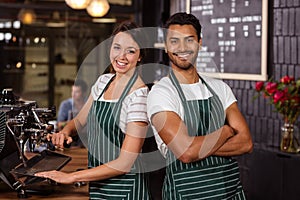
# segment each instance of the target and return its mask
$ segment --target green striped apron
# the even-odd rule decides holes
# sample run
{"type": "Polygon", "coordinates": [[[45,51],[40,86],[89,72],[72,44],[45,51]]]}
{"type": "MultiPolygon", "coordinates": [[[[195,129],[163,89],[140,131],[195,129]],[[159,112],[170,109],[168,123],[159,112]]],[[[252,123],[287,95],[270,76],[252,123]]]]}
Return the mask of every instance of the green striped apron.
{"type": "MultiPolygon", "coordinates": [[[[168,151],[167,158],[167,162],[166,175],[163,188],[163,200],[174,199],[178,200],[183,199],[246,199],[240,182],[238,163],[230,157],[210,156],[202,160],[190,163],[184,163],[177,159],[171,151],[168,151]]],[[[184,109],[184,121],[188,129],[189,136],[200,136],[205,135],[218,129],[224,125],[225,115],[221,101],[215,93],[205,81],[200,77],[201,80],[212,94],[212,96],[208,99],[187,101],[176,77],[175,76],[173,71],[171,71],[170,76],[172,83],[176,88],[181,99],[184,109]]]]}
{"type": "MultiPolygon", "coordinates": [[[[118,158],[125,135],[121,130],[119,126],[120,114],[123,100],[127,95],[138,76],[136,71],[131,79],[130,79],[121,96],[117,102],[99,101],[100,98],[108,87],[114,77],[113,76],[95,102],[94,100],[88,116],[88,167],[91,168],[107,163],[118,158]]],[[[90,199],[110,199],[143,200],[149,199],[146,181],[144,174],[138,172],[140,171],[142,166],[139,157],[129,173],[105,180],[97,181],[93,181],[89,183],[89,189],[90,199]]]]}

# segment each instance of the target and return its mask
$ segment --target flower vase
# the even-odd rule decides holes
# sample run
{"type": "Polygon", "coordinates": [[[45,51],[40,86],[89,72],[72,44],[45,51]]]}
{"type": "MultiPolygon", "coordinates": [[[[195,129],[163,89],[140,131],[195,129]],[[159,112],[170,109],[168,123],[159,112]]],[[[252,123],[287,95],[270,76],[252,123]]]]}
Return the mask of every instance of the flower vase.
{"type": "Polygon", "coordinates": [[[287,122],[285,122],[283,126],[281,128],[281,139],[280,150],[284,152],[291,153],[297,153],[300,151],[298,138],[296,136],[296,131],[298,131],[298,130],[295,125],[287,122]]]}

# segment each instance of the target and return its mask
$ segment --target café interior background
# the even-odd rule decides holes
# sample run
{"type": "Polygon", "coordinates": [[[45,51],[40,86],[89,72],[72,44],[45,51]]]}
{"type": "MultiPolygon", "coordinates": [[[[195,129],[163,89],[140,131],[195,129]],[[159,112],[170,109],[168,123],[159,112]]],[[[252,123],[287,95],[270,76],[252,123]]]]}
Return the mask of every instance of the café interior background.
{"type": "MultiPolygon", "coordinates": [[[[71,80],[75,79],[77,70],[87,54],[98,44],[109,36],[112,30],[114,23],[93,22],[93,18],[88,15],[85,10],[74,10],[67,6],[63,0],[34,0],[30,1],[14,0],[1,0],[0,5],[0,33],[4,33],[0,41],[0,88],[11,86],[16,94],[28,99],[37,101],[40,106],[58,105],[64,99],[70,96],[71,80]],[[18,18],[18,14],[22,8],[33,9],[37,17],[35,22],[27,25],[14,23],[18,18]],[[62,27],[55,27],[48,22],[53,22],[62,27]]],[[[239,102],[239,106],[249,125],[254,143],[254,153],[238,158],[241,168],[241,175],[244,188],[249,199],[299,199],[300,195],[298,188],[300,177],[299,169],[300,163],[299,154],[284,155],[277,152],[280,141],[280,128],[282,124],[282,117],[273,112],[272,106],[262,97],[254,102],[252,98],[256,95],[255,88],[255,80],[236,80],[226,79],[225,81],[231,87],[239,102]]],[[[286,75],[293,76],[297,78],[300,76],[300,0],[272,0],[268,2],[267,71],[268,77],[273,77],[277,80],[286,75]]],[[[184,5],[186,1],[176,0],[109,0],[110,9],[105,18],[114,18],[117,22],[127,19],[131,19],[146,27],[161,26],[166,18],[176,11],[185,11],[184,5]]],[[[162,52],[151,52],[146,57],[153,63],[166,62],[162,52]]],[[[96,65],[91,63],[90,69],[97,70],[96,65]]],[[[227,0],[230,5],[234,0],[227,0]]],[[[94,62],[101,62],[101,59],[94,62]]]]}
{"type": "MultiPolygon", "coordinates": [[[[88,13],[86,9],[76,10],[69,7],[64,0],[6,0],[0,2],[0,64],[1,68],[0,73],[1,78],[0,83],[1,89],[9,87],[12,88],[15,94],[25,99],[37,101],[38,105],[43,107],[48,106],[56,106],[58,110],[59,102],[71,96],[71,86],[76,78],[80,66],[86,57],[96,46],[109,37],[115,24],[124,20],[133,20],[140,24],[149,24],[149,26],[156,26],[160,25],[160,13],[163,12],[166,2],[164,1],[149,1],[115,0],[109,0],[109,12],[102,17],[93,17],[88,13]],[[35,13],[35,18],[32,22],[25,24],[21,21],[21,12],[29,11],[35,13]],[[153,11],[158,13],[156,17],[150,19],[149,12],[153,15],[153,11]],[[145,19],[146,14],[149,18],[145,19]]],[[[86,69],[87,73],[96,74],[100,74],[104,71],[103,60],[104,56],[102,51],[98,51],[93,60],[86,69]]],[[[96,80],[91,80],[91,84],[96,80]]]]}

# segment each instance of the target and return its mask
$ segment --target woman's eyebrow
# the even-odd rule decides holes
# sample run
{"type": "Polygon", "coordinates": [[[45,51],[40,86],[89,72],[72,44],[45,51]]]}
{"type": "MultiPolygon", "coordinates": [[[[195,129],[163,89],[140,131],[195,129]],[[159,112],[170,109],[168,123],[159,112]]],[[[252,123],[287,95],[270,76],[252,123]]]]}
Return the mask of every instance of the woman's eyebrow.
{"type": "Polygon", "coordinates": [[[114,42],[113,45],[122,46],[118,43],[114,42]]]}
{"type": "MultiPolygon", "coordinates": [[[[126,49],[131,48],[138,49],[138,47],[133,46],[129,46],[127,47],[126,48],[126,49]]],[[[112,45],[122,46],[122,45],[116,42],[115,41],[112,45]]]]}
{"type": "Polygon", "coordinates": [[[130,47],[126,47],[126,49],[131,49],[129,48],[134,49],[135,49],[135,50],[139,48],[132,46],[128,46],[130,47]]]}

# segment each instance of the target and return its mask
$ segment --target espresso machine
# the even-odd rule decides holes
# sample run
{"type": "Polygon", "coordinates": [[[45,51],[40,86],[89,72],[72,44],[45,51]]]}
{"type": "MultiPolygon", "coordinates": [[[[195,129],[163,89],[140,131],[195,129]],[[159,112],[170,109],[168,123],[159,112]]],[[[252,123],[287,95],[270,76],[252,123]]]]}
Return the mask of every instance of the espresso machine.
{"type": "Polygon", "coordinates": [[[47,135],[55,132],[53,124],[48,123],[55,119],[56,113],[55,107],[47,108],[39,108],[35,101],[23,101],[14,95],[13,90],[9,88],[2,90],[0,101],[0,179],[7,184],[11,188],[16,191],[19,198],[27,198],[27,192],[34,190],[30,187],[34,184],[46,180],[39,177],[35,177],[34,174],[41,171],[55,170],[59,170],[71,160],[71,157],[55,152],[55,148],[51,142],[47,140],[47,135]],[[25,152],[33,152],[35,156],[27,159],[25,152]]]}

